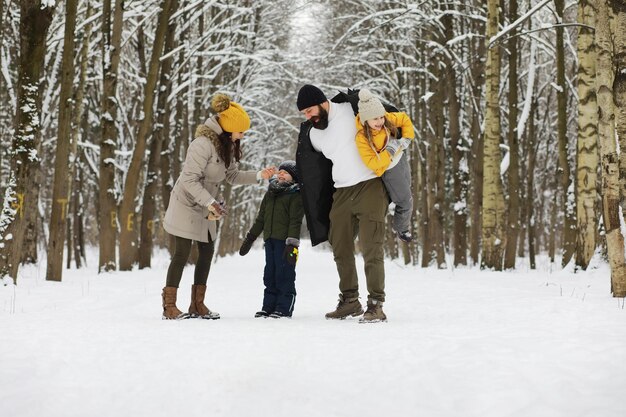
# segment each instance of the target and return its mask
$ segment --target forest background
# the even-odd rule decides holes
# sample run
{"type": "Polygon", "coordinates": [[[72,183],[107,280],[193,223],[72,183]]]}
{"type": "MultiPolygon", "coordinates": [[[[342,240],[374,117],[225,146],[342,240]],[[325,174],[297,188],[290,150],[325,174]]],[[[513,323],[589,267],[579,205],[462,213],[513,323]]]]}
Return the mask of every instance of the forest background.
{"type": "MultiPolygon", "coordinates": [[[[244,141],[243,169],[254,169],[294,157],[301,117],[294,103],[299,86],[313,82],[331,96],[348,88],[369,88],[410,115],[416,128],[417,142],[409,149],[414,195],[413,245],[399,243],[388,226],[385,249],[389,257],[400,257],[408,264],[445,268],[469,264],[497,270],[510,269],[525,261],[534,269],[536,254],[546,252],[551,262],[585,271],[593,255],[604,257],[611,266],[611,291],[615,297],[626,297],[623,208],[626,201],[626,6],[623,1],[593,0],[533,0],[313,1],[71,0],[64,1],[0,0],[0,185],[2,209],[0,216],[0,276],[17,282],[20,264],[47,261],[46,279],[61,281],[64,268],[83,266],[87,245],[98,246],[100,272],[150,267],[154,246],[172,248],[172,242],[161,226],[169,197],[196,126],[206,120],[209,99],[216,91],[227,93],[249,111],[253,124],[244,141]]],[[[265,189],[259,187],[225,186],[223,192],[230,209],[216,237],[217,257],[235,252],[250,227],[265,189]]]]}

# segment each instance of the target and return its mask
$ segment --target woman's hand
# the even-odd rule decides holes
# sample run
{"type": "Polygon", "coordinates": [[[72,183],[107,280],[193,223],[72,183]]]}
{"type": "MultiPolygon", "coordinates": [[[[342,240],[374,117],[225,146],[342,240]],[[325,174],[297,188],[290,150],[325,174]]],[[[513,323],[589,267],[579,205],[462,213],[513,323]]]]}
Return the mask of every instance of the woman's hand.
{"type": "Polygon", "coordinates": [[[260,171],[261,175],[261,178],[264,178],[262,179],[267,180],[277,173],[277,169],[275,166],[271,166],[265,168],[260,171]]]}
{"type": "Polygon", "coordinates": [[[208,218],[210,220],[218,220],[222,217],[228,214],[228,210],[223,202],[219,202],[215,201],[213,203],[208,206],[209,213],[208,218]]]}

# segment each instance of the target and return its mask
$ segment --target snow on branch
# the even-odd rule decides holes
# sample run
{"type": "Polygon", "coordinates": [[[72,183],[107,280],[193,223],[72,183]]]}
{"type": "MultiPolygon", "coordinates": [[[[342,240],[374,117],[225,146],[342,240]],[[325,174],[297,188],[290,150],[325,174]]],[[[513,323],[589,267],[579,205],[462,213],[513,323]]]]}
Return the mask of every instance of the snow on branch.
{"type": "Polygon", "coordinates": [[[517,27],[547,4],[554,0],[543,0],[530,10],[526,14],[522,16],[514,22],[504,28],[496,35],[490,39],[489,44],[489,48],[493,47],[494,44],[502,37],[509,32],[517,27]]]}

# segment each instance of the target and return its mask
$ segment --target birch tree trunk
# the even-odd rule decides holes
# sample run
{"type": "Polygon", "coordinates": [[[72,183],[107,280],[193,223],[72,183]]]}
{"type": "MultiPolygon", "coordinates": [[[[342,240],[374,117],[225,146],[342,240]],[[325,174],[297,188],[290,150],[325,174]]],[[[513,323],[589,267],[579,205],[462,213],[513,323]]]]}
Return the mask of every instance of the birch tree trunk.
{"type": "Polygon", "coordinates": [[[103,0],[103,19],[102,27],[103,49],[103,88],[101,122],[102,127],[101,134],[99,169],[99,201],[100,213],[99,226],[100,230],[99,239],[99,272],[111,271],[116,269],[116,258],[117,210],[117,200],[115,188],[115,169],[114,162],[118,135],[115,122],[117,118],[117,81],[119,64],[124,6],[124,0],[115,0],[115,6],[113,26],[111,31],[111,0],[103,0]]]}
{"type": "MultiPolygon", "coordinates": [[[[498,270],[502,270],[503,254],[506,242],[505,229],[505,209],[502,183],[500,173],[501,156],[499,147],[501,134],[499,96],[500,72],[500,58],[499,47],[497,44],[488,49],[488,56],[486,66],[486,101],[487,99],[485,122],[484,147],[483,182],[482,234],[483,250],[480,267],[498,270]]],[[[489,43],[490,39],[498,33],[498,0],[488,0],[488,13],[486,42],[489,43]]]]}
{"type": "MultiPolygon", "coordinates": [[[[4,0],[0,0],[0,45],[4,45],[4,30],[1,28],[4,28],[4,0]]],[[[0,102],[5,103],[4,99],[5,93],[5,87],[4,78],[2,74],[0,74],[0,102]]],[[[3,55],[0,49],[0,69],[3,68],[3,55]]],[[[2,153],[2,148],[0,148],[0,166],[2,166],[3,158],[2,153]]],[[[2,141],[3,137],[0,137],[0,141],[2,141]]],[[[1,186],[0,189],[1,192],[1,186]]]]}
{"type": "Polygon", "coordinates": [[[59,110],[58,127],[51,215],[49,227],[50,231],[47,258],[46,280],[53,281],[61,281],[63,272],[63,255],[68,218],[70,197],[69,192],[70,172],[68,168],[70,153],[70,144],[72,108],[72,93],[74,77],[74,35],[76,24],[77,0],[66,0],[65,25],[59,110]]]}
{"type": "Polygon", "coordinates": [[[620,229],[620,214],[619,161],[615,133],[615,115],[613,89],[615,78],[613,58],[613,46],[610,28],[610,11],[607,0],[598,0],[597,6],[596,43],[598,57],[596,79],[599,114],[598,133],[598,139],[600,146],[600,151],[602,175],[602,189],[603,217],[606,235],[608,256],[611,269],[611,290],[614,297],[626,297],[626,268],[624,256],[624,237],[620,229]]]}
{"type": "Polygon", "coordinates": [[[120,270],[131,270],[135,261],[136,247],[135,215],[136,199],[138,188],[138,181],[142,167],[148,135],[153,127],[153,106],[155,99],[155,90],[160,66],[159,61],[161,57],[169,20],[172,10],[173,0],[163,0],[155,36],[145,89],[145,96],[143,106],[143,119],[136,140],[130,165],[127,173],[119,212],[122,225],[120,229],[120,270]]]}
{"type": "MultiPolygon", "coordinates": [[[[577,50],[579,63],[578,72],[578,94],[579,98],[578,111],[577,168],[576,174],[577,226],[576,264],[585,271],[595,250],[596,244],[597,216],[596,210],[597,196],[597,172],[599,163],[598,152],[598,109],[595,85],[596,79],[596,56],[594,34],[594,30],[584,26],[580,26],[578,34],[577,50]]],[[[595,28],[595,19],[594,0],[580,0],[578,14],[578,23],[595,28]]]]}
{"type": "Polygon", "coordinates": [[[620,147],[622,152],[626,151],[626,147],[622,146],[626,138],[626,0],[613,0],[611,4],[615,21],[613,37],[614,56],[611,56],[610,39],[606,39],[607,18],[610,12],[607,4],[600,5],[596,37],[598,37],[598,102],[600,109],[599,139],[602,164],[603,217],[605,225],[608,255],[611,268],[611,288],[614,297],[626,297],[626,262],[624,254],[624,236],[621,229],[620,207],[619,203],[624,197],[624,185],[626,181],[626,167],[621,165],[626,163],[626,158],[623,154],[617,159],[618,152],[614,134],[618,134],[620,147]],[[615,102],[616,125],[614,130],[611,122],[606,123],[606,117],[612,114],[609,106],[615,102]],[[609,83],[611,74],[614,78],[613,84],[609,83]],[[613,103],[605,103],[613,97],[613,103]],[[617,174],[618,178],[617,184],[614,178],[617,174]],[[614,190],[617,185],[619,191],[614,190]]]}
{"type": "MultiPolygon", "coordinates": [[[[508,117],[509,127],[508,136],[509,152],[508,185],[508,196],[507,236],[504,265],[504,269],[515,269],[518,236],[520,228],[520,190],[518,134],[517,130],[518,118],[518,37],[514,36],[508,41],[509,63],[509,93],[508,97],[509,105],[509,113],[508,117]]],[[[518,11],[517,0],[510,0],[509,7],[509,18],[510,22],[516,21],[518,17],[518,11]]]]}
{"type": "MultiPolygon", "coordinates": [[[[565,62],[564,31],[564,27],[557,27],[556,32],[557,76],[558,140],[559,168],[556,173],[558,177],[563,199],[564,220],[563,231],[563,249],[562,266],[567,265],[574,254],[576,241],[576,225],[575,212],[576,214],[574,191],[572,187],[571,171],[568,159],[567,122],[567,96],[566,91],[567,87],[565,77],[565,62]]],[[[556,11],[559,17],[559,23],[563,23],[564,0],[555,0],[555,5],[556,11]]]]}
{"type": "Polygon", "coordinates": [[[615,79],[613,87],[614,94],[616,121],[616,129],[619,142],[619,170],[620,192],[620,199],[622,210],[622,215],[626,222],[626,0],[616,0],[612,2],[613,12],[615,17],[614,28],[614,55],[615,79]]]}
{"type": "Polygon", "coordinates": [[[15,123],[15,130],[10,157],[11,161],[10,175],[5,192],[0,217],[0,279],[8,275],[16,282],[19,263],[26,226],[23,197],[28,189],[32,188],[41,161],[37,153],[41,139],[40,125],[41,103],[39,87],[46,49],[46,36],[53,17],[54,7],[37,0],[21,0],[20,5],[20,54],[18,67],[17,100],[15,123]]]}

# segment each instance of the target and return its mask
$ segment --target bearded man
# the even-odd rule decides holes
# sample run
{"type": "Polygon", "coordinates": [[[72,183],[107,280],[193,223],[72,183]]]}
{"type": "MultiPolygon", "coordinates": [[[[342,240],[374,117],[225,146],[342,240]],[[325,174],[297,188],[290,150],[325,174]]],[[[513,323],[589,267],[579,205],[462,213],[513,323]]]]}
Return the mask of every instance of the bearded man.
{"type": "Polygon", "coordinates": [[[306,119],[301,125],[296,156],[296,161],[306,219],[313,246],[328,240],[331,245],[339,276],[339,302],[335,310],[326,314],[326,319],[342,319],[361,316],[359,322],[370,322],[387,321],[382,308],[385,298],[385,281],[383,244],[385,231],[384,222],[388,204],[388,198],[381,180],[363,162],[358,152],[355,140],[356,130],[355,116],[350,103],[336,103],[328,100],[323,92],[316,86],[304,85],[299,91],[297,101],[298,109],[306,119]],[[364,315],[359,298],[359,286],[355,260],[355,241],[357,234],[364,259],[366,280],[368,293],[367,310],[364,315]]]}

